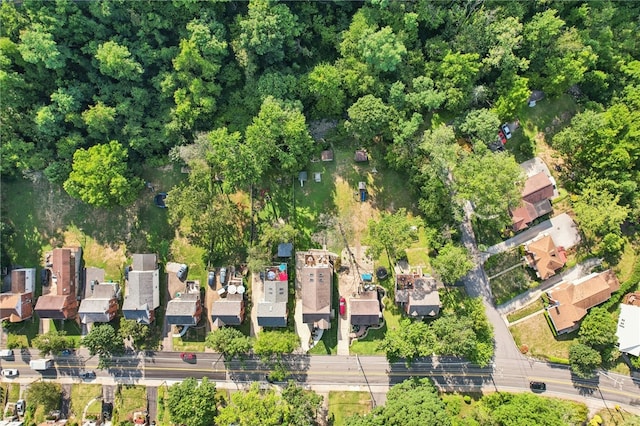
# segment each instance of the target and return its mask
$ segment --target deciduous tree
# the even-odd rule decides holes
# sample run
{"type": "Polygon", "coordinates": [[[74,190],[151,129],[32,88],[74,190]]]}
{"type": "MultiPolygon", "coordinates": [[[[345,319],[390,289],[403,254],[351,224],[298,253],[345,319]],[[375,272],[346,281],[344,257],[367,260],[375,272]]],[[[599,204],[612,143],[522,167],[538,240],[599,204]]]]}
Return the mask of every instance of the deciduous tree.
{"type": "Polygon", "coordinates": [[[108,41],[98,46],[95,56],[98,61],[100,72],[107,76],[120,80],[124,79],[133,80],[138,79],[143,72],[142,66],[131,57],[131,53],[127,47],[114,41],[108,41]]]}
{"type": "Polygon", "coordinates": [[[580,343],[587,345],[602,352],[603,350],[613,346],[617,343],[618,339],[616,335],[617,327],[617,323],[610,313],[605,308],[593,307],[580,324],[579,337],[580,343]]]}
{"type": "Polygon", "coordinates": [[[384,338],[380,343],[378,348],[385,352],[387,359],[391,362],[395,362],[403,358],[408,365],[415,359],[419,357],[428,356],[433,354],[437,346],[436,337],[429,325],[421,321],[413,321],[409,319],[403,319],[397,328],[393,328],[387,331],[384,338]]]}
{"type": "Polygon", "coordinates": [[[218,399],[214,382],[210,382],[206,376],[199,382],[193,378],[188,378],[179,383],[174,384],[168,388],[168,409],[173,423],[189,426],[206,426],[211,425],[214,418],[217,414],[217,405],[218,399]]]}
{"type": "Polygon", "coordinates": [[[43,407],[44,414],[54,410],[59,409],[62,398],[62,389],[60,384],[58,383],[47,381],[37,381],[30,384],[26,392],[26,398],[29,402],[29,404],[35,407],[43,407]]]}
{"type": "Polygon", "coordinates": [[[385,136],[388,130],[390,122],[393,116],[392,108],[385,104],[382,100],[372,95],[365,95],[356,101],[348,110],[349,119],[345,124],[346,128],[354,134],[358,140],[367,145],[371,145],[375,136],[385,136]]]}
{"type": "Polygon", "coordinates": [[[593,377],[595,368],[601,365],[602,361],[600,353],[596,350],[588,346],[581,343],[576,343],[571,346],[569,350],[569,360],[572,372],[576,374],[578,377],[585,378],[593,377]]]}
{"type": "Polygon", "coordinates": [[[264,331],[259,333],[257,338],[253,345],[254,353],[264,359],[269,359],[275,356],[292,353],[294,350],[300,346],[300,339],[297,334],[293,332],[269,331],[264,331]]]}
{"type": "Polygon", "coordinates": [[[65,331],[50,330],[49,332],[37,335],[32,341],[32,345],[40,351],[41,356],[46,356],[50,354],[59,355],[62,351],[62,350],[73,346],[72,340],[67,337],[65,331]]]}
{"type": "Polygon", "coordinates": [[[142,185],[141,179],[134,177],[130,177],[127,165],[127,150],[118,141],[112,141],[108,144],[97,145],[87,149],[78,149],[74,154],[72,170],[63,187],[72,196],[94,206],[108,207],[116,205],[125,205],[130,203],[137,197],[137,193],[142,185]]]}
{"type": "Polygon", "coordinates": [[[215,419],[216,424],[246,426],[262,425],[267,426],[279,426],[285,424],[290,424],[291,410],[290,405],[271,389],[261,391],[258,383],[254,382],[248,391],[242,392],[234,392],[231,396],[231,402],[226,406],[221,408],[215,419]]]}
{"type": "Polygon", "coordinates": [[[415,230],[421,223],[421,219],[410,217],[407,213],[406,209],[399,209],[396,213],[392,214],[388,213],[383,213],[382,217],[378,220],[369,220],[367,242],[369,246],[368,252],[375,258],[379,257],[384,251],[392,265],[395,261],[412,242],[418,236],[415,230]]]}
{"type": "Polygon", "coordinates": [[[251,350],[252,346],[250,339],[237,329],[230,327],[222,327],[208,334],[205,341],[205,345],[210,348],[223,354],[227,360],[230,360],[237,356],[241,356],[246,354],[251,350]]]}
{"type": "Polygon", "coordinates": [[[431,260],[431,264],[434,270],[440,277],[445,284],[453,285],[461,278],[465,276],[471,269],[473,265],[468,252],[465,248],[449,242],[439,250],[437,256],[431,260]]]}
{"type": "Polygon", "coordinates": [[[106,368],[108,365],[108,360],[114,355],[122,353],[124,350],[124,343],[122,337],[118,335],[114,328],[109,324],[104,324],[100,325],[94,324],[90,332],[82,338],[81,344],[89,350],[90,355],[98,355],[99,359],[98,368],[106,368]]]}

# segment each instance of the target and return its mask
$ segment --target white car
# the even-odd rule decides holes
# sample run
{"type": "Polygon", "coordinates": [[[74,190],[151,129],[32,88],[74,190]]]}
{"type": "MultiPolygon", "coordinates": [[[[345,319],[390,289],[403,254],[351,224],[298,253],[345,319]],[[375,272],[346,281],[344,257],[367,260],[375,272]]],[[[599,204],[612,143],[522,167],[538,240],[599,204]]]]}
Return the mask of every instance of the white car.
{"type": "Polygon", "coordinates": [[[15,377],[19,375],[19,371],[16,369],[2,369],[2,370],[0,373],[3,377],[12,378],[10,377],[15,377]]]}
{"type": "Polygon", "coordinates": [[[24,416],[25,414],[26,407],[25,400],[21,399],[17,401],[16,406],[16,411],[19,416],[24,416]]]}
{"type": "Polygon", "coordinates": [[[506,139],[510,139],[512,136],[509,126],[507,123],[504,123],[501,127],[502,130],[506,138],[506,139]]]}

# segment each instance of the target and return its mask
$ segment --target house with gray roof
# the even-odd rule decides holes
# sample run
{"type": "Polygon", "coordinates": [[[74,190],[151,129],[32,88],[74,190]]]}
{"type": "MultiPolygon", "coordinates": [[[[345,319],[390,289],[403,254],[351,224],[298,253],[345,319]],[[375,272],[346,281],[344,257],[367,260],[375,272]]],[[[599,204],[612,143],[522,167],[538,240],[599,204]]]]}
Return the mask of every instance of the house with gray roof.
{"type": "Polygon", "coordinates": [[[156,254],[134,254],[132,267],[128,274],[126,292],[122,309],[124,317],[144,324],[151,324],[155,318],[155,309],[160,306],[159,283],[159,271],[156,254]]]}
{"type": "Polygon", "coordinates": [[[403,309],[407,315],[414,318],[435,317],[439,314],[441,303],[438,292],[438,288],[442,286],[433,276],[422,274],[422,271],[414,272],[411,271],[407,273],[397,273],[395,287],[395,300],[403,309]]]}
{"type": "Polygon", "coordinates": [[[324,329],[329,329],[331,326],[331,321],[333,317],[332,302],[332,290],[334,266],[333,267],[334,255],[325,250],[308,250],[310,251],[296,253],[296,274],[297,286],[301,291],[303,323],[307,324],[315,328],[324,329]]]}
{"type": "Polygon", "coordinates": [[[91,292],[90,296],[82,300],[78,313],[83,324],[96,323],[108,323],[116,317],[118,309],[118,299],[119,287],[117,283],[112,283],[106,282],[104,283],[89,283],[90,288],[87,290],[91,292]]]}
{"type": "Polygon", "coordinates": [[[231,294],[227,294],[226,298],[219,299],[213,302],[211,310],[211,316],[213,325],[219,328],[226,325],[240,325],[244,318],[245,307],[243,295],[238,293],[231,294]]]}
{"type": "Polygon", "coordinates": [[[199,281],[187,281],[185,291],[180,293],[174,298],[168,302],[165,314],[168,324],[179,326],[196,326],[200,321],[203,308],[202,308],[199,281]]]}
{"type": "Polygon", "coordinates": [[[277,267],[273,267],[267,268],[264,277],[265,277],[263,293],[264,299],[257,304],[257,317],[258,325],[262,327],[286,327],[288,311],[287,307],[288,297],[288,275],[286,265],[284,264],[277,267]]]}

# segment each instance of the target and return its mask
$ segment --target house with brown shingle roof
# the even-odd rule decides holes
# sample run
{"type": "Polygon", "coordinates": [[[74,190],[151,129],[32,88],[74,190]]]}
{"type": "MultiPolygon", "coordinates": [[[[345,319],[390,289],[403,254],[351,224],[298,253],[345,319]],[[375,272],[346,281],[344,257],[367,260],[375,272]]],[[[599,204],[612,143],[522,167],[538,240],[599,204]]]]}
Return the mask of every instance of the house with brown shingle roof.
{"type": "Polygon", "coordinates": [[[377,290],[361,292],[358,297],[349,299],[350,311],[350,321],[352,325],[369,326],[375,326],[381,323],[382,317],[382,313],[377,290]]]}
{"type": "Polygon", "coordinates": [[[333,317],[332,302],[332,290],[334,266],[333,267],[334,256],[325,250],[308,250],[310,251],[296,253],[296,272],[297,287],[301,290],[303,323],[307,324],[315,328],[324,329],[329,329],[331,326],[331,321],[333,317]]]}
{"type": "Polygon", "coordinates": [[[510,211],[512,218],[513,228],[516,232],[526,228],[537,218],[552,212],[550,200],[554,195],[554,185],[549,178],[544,172],[540,172],[526,179],[522,193],[522,197],[520,205],[516,208],[510,211]]]}
{"type": "Polygon", "coordinates": [[[551,304],[546,310],[558,335],[573,331],[578,328],[581,320],[586,314],[587,310],[604,302],[610,298],[612,293],[620,289],[620,284],[614,272],[610,269],[600,273],[593,273],[576,281],[569,283],[565,282],[546,292],[551,304]]]}
{"type": "Polygon", "coordinates": [[[200,321],[203,309],[202,305],[199,281],[187,281],[185,284],[185,290],[169,301],[165,312],[165,316],[168,324],[179,326],[196,326],[200,321]]]}
{"type": "MultiPolygon", "coordinates": [[[[72,248],[57,248],[47,255],[47,259],[51,260],[50,266],[51,272],[51,285],[49,288],[49,293],[39,297],[35,307],[35,310],[41,319],[57,319],[64,320],[76,318],[79,305],[77,298],[77,292],[80,276],[82,260],[82,250],[79,246],[72,248]]],[[[49,260],[45,261],[49,265],[49,260]]]]}
{"type": "Polygon", "coordinates": [[[525,260],[528,265],[536,271],[536,275],[543,280],[545,280],[552,276],[566,264],[566,250],[562,247],[556,247],[551,236],[544,235],[525,245],[525,260]]]}
{"type": "Polygon", "coordinates": [[[23,269],[15,269],[11,271],[11,292],[0,294],[0,320],[7,320],[11,322],[20,322],[32,317],[33,313],[33,291],[35,287],[35,282],[36,268],[25,268],[23,269]]]}

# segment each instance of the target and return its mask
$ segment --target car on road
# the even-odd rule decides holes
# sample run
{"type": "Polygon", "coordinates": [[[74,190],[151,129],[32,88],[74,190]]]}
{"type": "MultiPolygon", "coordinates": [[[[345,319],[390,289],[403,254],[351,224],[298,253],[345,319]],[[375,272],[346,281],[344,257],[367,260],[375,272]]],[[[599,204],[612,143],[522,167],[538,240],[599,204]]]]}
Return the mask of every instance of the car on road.
{"type": "Polygon", "coordinates": [[[187,352],[184,352],[180,354],[180,357],[183,361],[188,362],[195,362],[196,358],[196,354],[187,352]]]}
{"type": "Polygon", "coordinates": [[[24,416],[25,414],[26,408],[26,404],[24,399],[21,399],[16,402],[16,413],[20,416],[24,416]]]}
{"type": "Polygon", "coordinates": [[[534,391],[545,391],[546,389],[546,384],[543,382],[535,381],[531,381],[530,384],[530,388],[534,391]]]}
{"type": "Polygon", "coordinates": [[[341,296],[339,300],[339,311],[340,315],[344,316],[346,312],[346,302],[345,298],[341,296]]]}
{"type": "Polygon", "coordinates": [[[19,373],[18,369],[8,368],[10,369],[2,369],[0,373],[1,376],[8,378],[16,377],[20,374],[19,373]]]}
{"type": "Polygon", "coordinates": [[[178,271],[176,273],[177,278],[181,281],[182,281],[186,280],[188,271],[188,266],[185,264],[181,264],[178,271]]]}
{"type": "Polygon", "coordinates": [[[84,370],[79,373],[79,377],[85,380],[95,379],[96,378],[96,374],[94,371],[84,370]]]}
{"type": "Polygon", "coordinates": [[[508,123],[505,123],[501,125],[501,129],[504,134],[504,136],[507,138],[505,139],[510,139],[512,136],[508,123]]]}
{"type": "Polygon", "coordinates": [[[216,287],[216,278],[215,271],[209,271],[208,276],[208,285],[213,289],[217,288],[216,287]]]}

